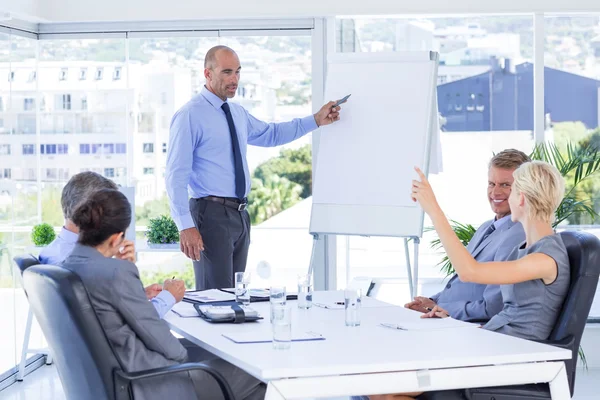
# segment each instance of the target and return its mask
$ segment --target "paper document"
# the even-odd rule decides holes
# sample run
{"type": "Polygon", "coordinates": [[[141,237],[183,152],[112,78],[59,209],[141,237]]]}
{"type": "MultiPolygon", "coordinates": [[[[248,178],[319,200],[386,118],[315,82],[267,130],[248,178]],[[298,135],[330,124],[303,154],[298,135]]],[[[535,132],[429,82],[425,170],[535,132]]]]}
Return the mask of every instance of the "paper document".
{"type": "Polygon", "coordinates": [[[173,312],[179,316],[184,318],[193,317],[199,317],[198,313],[197,312],[194,308],[193,304],[184,302],[180,302],[176,304],[175,304],[171,310],[173,312]]]}
{"type": "Polygon", "coordinates": [[[386,321],[381,323],[380,326],[393,329],[412,331],[425,331],[441,329],[466,328],[475,328],[479,326],[478,324],[467,323],[450,318],[424,318],[422,319],[407,321],[403,321],[398,323],[386,321]]]}
{"type": "MultiPolygon", "coordinates": [[[[272,342],[272,333],[270,330],[265,332],[239,332],[223,334],[224,337],[236,343],[268,343],[272,342]]],[[[325,339],[320,333],[308,331],[306,332],[292,333],[292,341],[306,341],[323,340],[325,339]]]]}
{"type": "Polygon", "coordinates": [[[224,292],[220,290],[216,289],[209,289],[211,290],[197,291],[190,291],[185,293],[184,298],[188,300],[204,303],[231,301],[235,301],[235,295],[230,293],[224,292]]]}

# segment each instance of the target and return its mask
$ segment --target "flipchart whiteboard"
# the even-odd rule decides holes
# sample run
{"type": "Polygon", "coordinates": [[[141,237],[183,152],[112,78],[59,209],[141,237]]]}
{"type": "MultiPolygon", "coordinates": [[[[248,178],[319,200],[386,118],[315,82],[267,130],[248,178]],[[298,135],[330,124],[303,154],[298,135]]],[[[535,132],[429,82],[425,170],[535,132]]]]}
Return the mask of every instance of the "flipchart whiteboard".
{"type": "Polygon", "coordinates": [[[426,173],[439,171],[441,161],[436,94],[438,54],[434,52],[335,54],[328,59],[326,88],[326,99],[338,99],[348,94],[353,95],[342,106],[341,120],[322,128],[314,177],[313,198],[310,227],[311,233],[375,236],[421,237],[423,228],[423,211],[410,197],[411,181],[417,177],[413,167],[418,166],[426,173]]]}

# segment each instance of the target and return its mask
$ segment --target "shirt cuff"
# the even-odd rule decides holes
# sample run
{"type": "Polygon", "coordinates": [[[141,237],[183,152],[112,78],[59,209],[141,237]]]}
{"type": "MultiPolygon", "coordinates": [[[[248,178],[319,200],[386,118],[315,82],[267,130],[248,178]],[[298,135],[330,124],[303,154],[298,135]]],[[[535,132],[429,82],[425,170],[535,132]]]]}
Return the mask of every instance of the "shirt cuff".
{"type": "Polygon", "coordinates": [[[310,132],[316,130],[318,127],[314,117],[314,115],[310,115],[301,119],[301,125],[306,132],[310,132]]]}
{"type": "Polygon", "coordinates": [[[151,301],[156,309],[161,319],[167,314],[176,303],[176,300],[172,294],[168,290],[163,290],[154,298],[151,301]]]}
{"type": "Polygon", "coordinates": [[[178,216],[173,216],[173,219],[179,231],[181,231],[190,228],[195,227],[195,225],[190,213],[187,214],[185,214],[178,216]]]}

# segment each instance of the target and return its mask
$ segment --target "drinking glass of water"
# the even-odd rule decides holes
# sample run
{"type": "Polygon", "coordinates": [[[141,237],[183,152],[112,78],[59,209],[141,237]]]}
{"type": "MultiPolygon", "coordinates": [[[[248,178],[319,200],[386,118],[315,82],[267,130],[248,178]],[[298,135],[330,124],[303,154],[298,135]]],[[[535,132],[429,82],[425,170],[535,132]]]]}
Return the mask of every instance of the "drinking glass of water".
{"type": "Polygon", "coordinates": [[[273,322],[274,317],[274,313],[280,312],[280,306],[287,305],[287,295],[285,287],[270,287],[270,306],[271,310],[270,321],[273,322]]]}
{"type": "Polygon", "coordinates": [[[250,272],[235,272],[235,288],[236,302],[241,303],[246,306],[250,304],[250,293],[248,287],[250,283],[250,279],[251,277],[250,272]]]}
{"type": "Polygon", "coordinates": [[[360,326],[360,319],[361,297],[361,289],[347,289],[344,291],[345,303],[345,322],[346,326],[360,326]]]}
{"type": "Polygon", "coordinates": [[[303,274],[298,276],[298,308],[303,309],[308,309],[312,307],[312,297],[313,293],[312,274],[303,274]]]}
{"type": "Polygon", "coordinates": [[[291,317],[292,309],[290,304],[282,303],[271,303],[272,314],[273,348],[281,350],[291,348],[291,317]]]}

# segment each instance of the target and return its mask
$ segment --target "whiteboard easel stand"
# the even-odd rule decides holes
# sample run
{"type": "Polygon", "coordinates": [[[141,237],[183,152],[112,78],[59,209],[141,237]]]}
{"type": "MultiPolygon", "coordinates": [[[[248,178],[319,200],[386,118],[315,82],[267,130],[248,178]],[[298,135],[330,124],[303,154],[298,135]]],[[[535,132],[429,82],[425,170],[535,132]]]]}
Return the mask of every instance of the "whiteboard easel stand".
{"type": "MultiPolygon", "coordinates": [[[[404,246],[405,252],[407,273],[410,295],[412,300],[418,293],[418,259],[420,238],[415,236],[416,237],[404,237],[404,246]],[[413,240],[413,249],[414,253],[413,255],[414,265],[414,277],[411,268],[408,240],[413,240]]],[[[319,233],[313,233],[313,243],[309,265],[308,271],[308,275],[312,276],[313,272],[313,265],[317,244],[319,237],[319,233]]],[[[350,250],[346,249],[347,257],[346,264],[347,262],[347,272],[349,275],[349,269],[348,267],[349,263],[348,259],[350,250]]]]}
{"type": "MultiPolygon", "coordinates": [[[[426,176],[429,174],[429,166],[433,135],[437,135],[439,130],[438,124],[437,99],[437,68],[439,60],[439,53],[430,50],[427,55],[428,61],[434,61],[434,66],[430,80],[431,87],[430,100],[430,109],[428,122],[426,130],[427,134],[425,142],[425,155],[422,169],[426,176]]],[[[387,237],[402,237],[404,240],[404,247],[406,259],[407,275],[411,299],[415,297],[418,293],[418,269],[420,236],[414,236],[414,232],[404,232],[397,235],[383,235],[387,237]],[[413,249],[414,253],[413,262],[414,274],[411,267],[408,241],[413,240],[413,249]]],[[[317,243],[320,234],[339,235],[357,234],[356,232],[350,233],[342,231],[317,229],[310,232],[313,236],[313,243],[308,274],[313,275],[313,265],[317,243]]],[[[311,229],[312,231],[315,214],[314,198],[313,199],[313,209],[311,215],[311,229]]],[[[424,213],[421,210],[421,225],[420,232],[422,233],[424,213]]],[[[371,235],[359,234],[361,236],[373,236],[371,235]]],[[[347,261],[347,273],[349,269],[348,260],[347,261]]]]}

